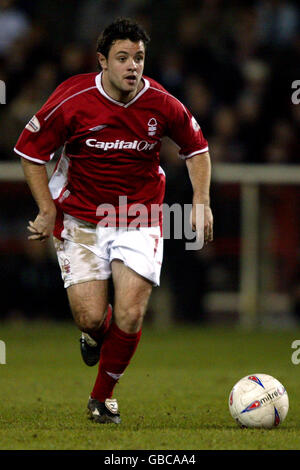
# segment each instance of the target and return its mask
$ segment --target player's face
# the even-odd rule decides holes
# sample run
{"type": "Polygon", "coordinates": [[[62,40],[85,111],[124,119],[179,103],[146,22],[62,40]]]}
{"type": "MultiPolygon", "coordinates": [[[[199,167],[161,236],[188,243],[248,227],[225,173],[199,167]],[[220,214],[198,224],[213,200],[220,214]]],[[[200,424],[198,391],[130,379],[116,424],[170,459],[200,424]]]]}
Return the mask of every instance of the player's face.
{"type": "Polygon", "coordinates": [[[107,60],[102,54],[98,54],[99,61],[103,70],[103,85],[107,92],[115,99],[128,101],[134,97],[142,87],[141,79],[143,74],[145,55],[145,49],[143,41],[134,42],[127,39],[125,40],[118,40],[111,46],[107,60]]]}

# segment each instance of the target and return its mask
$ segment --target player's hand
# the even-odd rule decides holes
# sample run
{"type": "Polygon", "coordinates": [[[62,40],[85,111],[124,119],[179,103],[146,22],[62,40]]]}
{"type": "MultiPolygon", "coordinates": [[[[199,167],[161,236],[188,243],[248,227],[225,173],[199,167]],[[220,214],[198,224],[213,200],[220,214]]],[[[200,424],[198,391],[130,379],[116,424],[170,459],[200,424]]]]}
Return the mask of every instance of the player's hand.
{"type": "Polygon", "coordinates": [[[28,236],[29,240],[37,241],[41,241],[43,242],[50,237],[53,231],[55,223],[56,215],[56,210],[55,208],[45,213],[40,212],[34,221],[29,221],[27,228],[31,233],[32,235],[28,236]]]}
{"type": "Polygon", "coordinates": [[[212,212],[210,207],[205,205],[204,210],[204,241],[205,243],[212,242],[213,240],[213,217],[212,212]]]}
{"type": "MultiPolygon", "coordinates": [[[[204,220],[203,224],[204,234],[204,243],[206,244],[209,242],[213,241],[213,217],[212,212],[210,206],[206,205],[204,205],[204,220]]],[[[201,225],[202,217],[200,219],[200,213],[197,214],[197,206],[200,207],[199,204],[193,204],[192,210],[191,213],[191,223],[193,231],[199,232],[199,227],[196,225],[201,225]],[[198,223],[197,221],[198,218],[198,223]]]]}

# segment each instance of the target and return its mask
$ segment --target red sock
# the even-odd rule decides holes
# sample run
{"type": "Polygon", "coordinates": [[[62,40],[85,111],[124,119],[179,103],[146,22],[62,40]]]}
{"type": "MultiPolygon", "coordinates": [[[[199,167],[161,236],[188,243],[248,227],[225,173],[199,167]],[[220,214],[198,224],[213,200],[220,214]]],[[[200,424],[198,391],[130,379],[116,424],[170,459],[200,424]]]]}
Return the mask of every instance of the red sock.
{"type": "Polygon", "coordinates": [[[91,397],[101,402],[104,402],[106,398],[111,398],[112,396],[114,387],[130,362],[139,342],[141,335],[141,329],[138,333],[129,334],[119,329],[115,323],[113,322],[107,332],[101,348],[100,359],[98,373],[94,387],[91,394],[91,397]]]}

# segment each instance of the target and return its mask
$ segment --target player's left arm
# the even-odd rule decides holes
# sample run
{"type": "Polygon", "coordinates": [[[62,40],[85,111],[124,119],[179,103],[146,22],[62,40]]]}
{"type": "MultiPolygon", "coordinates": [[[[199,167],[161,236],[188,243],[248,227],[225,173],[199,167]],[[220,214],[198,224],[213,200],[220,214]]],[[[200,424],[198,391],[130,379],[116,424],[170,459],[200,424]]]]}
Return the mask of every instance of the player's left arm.
{"type": "Polygon", "coordinates": [[[204,205],[204,242],[207,243],[213,241],[213,217],[210,205],[210,193],[211,171],[211,162],[209,152],[206,152],[198,154],[186,159],[186,164],[193,189],[193,202],[191,216],[191,224],[194,231],[198,230],[199,219],[197,217],[197,204],[201,204],[204,205]]]}

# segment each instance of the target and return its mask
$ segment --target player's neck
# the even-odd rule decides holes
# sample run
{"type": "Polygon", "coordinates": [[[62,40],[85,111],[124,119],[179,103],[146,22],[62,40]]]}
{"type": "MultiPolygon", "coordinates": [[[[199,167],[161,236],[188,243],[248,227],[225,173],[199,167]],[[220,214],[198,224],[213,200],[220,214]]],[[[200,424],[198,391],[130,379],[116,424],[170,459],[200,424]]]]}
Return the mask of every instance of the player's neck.
{"type": "Polygon", "coordinates": [[[123,103],[127,103],[130,101],[140,92],[144,85],[142,80],[141,79],[136,89],[132,91],[128,92],[124,92],[113,85],[104,72],[102,75],[102,86],[106,94],[111,98],[116,101],[123,103]]]}

